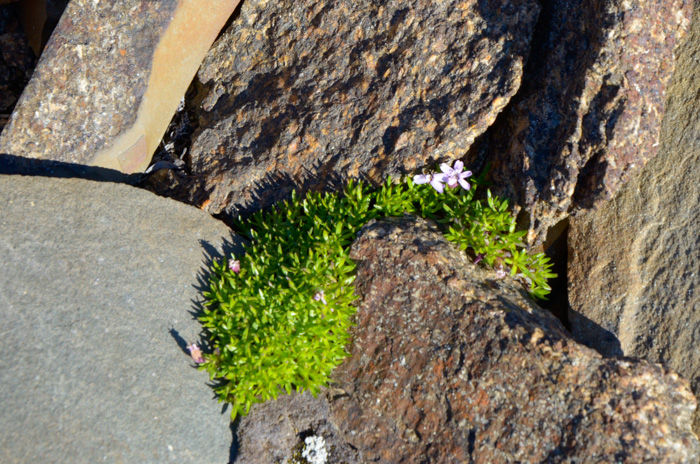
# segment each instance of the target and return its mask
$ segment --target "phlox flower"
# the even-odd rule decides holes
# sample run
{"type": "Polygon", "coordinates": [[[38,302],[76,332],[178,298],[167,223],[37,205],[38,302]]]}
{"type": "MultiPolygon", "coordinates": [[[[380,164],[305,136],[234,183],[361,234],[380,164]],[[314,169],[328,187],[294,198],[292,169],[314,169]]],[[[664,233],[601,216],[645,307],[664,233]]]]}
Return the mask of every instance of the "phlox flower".
{"type": "Polygon", "coordinates": [[[440,166],[442,173],[433,173],[416,175],[413,179],[414,183],[421,184],[430,183],[433,188],[439,193],[443,193],[445,183],[451,188],[455,188],[459,185],[466,190],[470,190],[471,185],[465,180],[472,175],[472,171],[463,171],[464,165],[462,161],[457,160],[451,168],[447,163],[442,163],[440,166]]]}
{"type": "Polygon", "coordinates": [[[445,174],[433,173],[435,174],[416,175],[413,179],[414,183],[421,184],[430,183],[433,188],[439,193],[443,193],[444,188],[443,184],[446,180],[445,174]]]}
{"type": "Polygon", "coordinates": [[[450,188],[455,188],[459,184],[466,190],[470,190],[470,184],[465,180],[472,175],[472,171],[463,171],[464,165],[461,160],[457,160],[451,168],[447,163],[442,163],[440,167],[445,177],[445,181],[450,188]]]}
{"type": "Polygon", "coordinates": [[[229,269],[236,274],[239,274],[240,272],[240,261],[238,260],[234,260],[229,262],[229,269]]]}
{"type": "Polygon", "coordinates": [[[187,348],[190,353],[190,355],[195,363],[200,364],[205,362],[201,350],[196,343],[193,343],[189,345],[188,344],[187,348]]]}

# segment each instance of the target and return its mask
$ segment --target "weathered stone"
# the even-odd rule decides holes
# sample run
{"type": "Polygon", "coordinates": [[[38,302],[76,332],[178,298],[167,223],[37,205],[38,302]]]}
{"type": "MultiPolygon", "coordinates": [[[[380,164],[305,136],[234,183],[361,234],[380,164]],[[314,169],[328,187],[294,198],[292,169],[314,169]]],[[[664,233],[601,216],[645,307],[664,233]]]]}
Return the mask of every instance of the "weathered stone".
{"type": "Polygon", "coordinates": [[[605,359],[593,350],[574,342],[555,318],[524,297],[524,289],[507,280],[496,280],[493,273],[471,264],[462,253],[422,220],[403,219],[369,224],[354,243],[351,257],[358,262],[357,289],[360,298],[351,356],[332,375],[341,391],[331,405],[335,424],[365,462],[398,463],[441,462],[480,463],[523,462],[697,463],[700,446],[689,425],[696,403],[686,381],[662,366],[629,359],[605,359]]]}
{"type": "Polygon", "coordinates": [[[673,71],[673,49],[688,27],[693,2],[682,0],[646,0],[631,2],[624,0],[556,0],[543,3],[541,18],[533,40],[531,58],[525,69],[522,87],[492,133],[493,180],[499,193],[515,200],[517,205],[528,212],[530,229],[528,238],[531,243],[544,239],[547,229],[576,209],[589,208],[613,197],[623,183],[656,155],[664,107],[665,91],[673,71]]]}
{"type": "Polygon", "coordinates": [[[10,5],[0,5],[0,134],[7,123],[14,107],[23,90],[30,78],[34,68],[35,58],[25,36],[15,12],[10,5]]]}
{"type": "MultiPolygon", "coordinates": [[[[576,338],[607,355],[624,354],[665,363],[689,379],[696,395],[700,394],[700,353],[697,348],[700,325],[700,233],[700,112],[700,96],[697,91],[700,85],[700,22],[694,19],[688,39],[679,49],[675,75],[668,93],[667,110],[662,129],[659,155],[647,164],[642,173],[631,180],[613,201],[590,213],[578,215],[572,219],[569,235],[569,281],[570,319],[573,332],[576,338]]],[[[694,429],[700,432],[700,417],[696,414],[694,429]]]]}
{"type": "Polygon", "coordinates": [[[238,448],[235,464],[254,464],[289,463],[295,449],[307,436],[316,435],[324,438],[329,456],[328,463],[360,464],[356,451],[349,447],[333,422],[328,401],[332,396],[332,390],[326,390],[314,398],[308,391],[302,394],[280,395],[277,400],[253,405],[248,416],[243,417],[237,426],[238,448]]]}
{"type": "Polygon", "coordinates": [[[171,177],[172,185],[153,184],[150,188],[218,213],[225,212],[236,217],[244,209],[264,207],[288,196],[293,188],[320,189],[351,178],[364,178],[375,182],[433,164],[436,159],[460,158],[517,91],[539,7],[534,0],[505,0],[478,2],[464,0],[399,2],[360,0],[307,2],[246,0],[238,17],[211,50],[198,74],[202,100],[194,110],[199,121],[188,160],[189,178],[171,177]]]}
{"type": "Polygon", "coordinates": [[[180,101],[207,51],[239,0],[215,0],[207,2],[206,9],[196,0],[95,2],[91,0],[73,0],[66,9],[46,48],[33,78],[28,85],[8,125],[0,137],[0,152],[22,156],[104,166],[129,173],[143,170],[147,165],[180,101]]]}
{"type": "Polygon", "coordinates": [[[209,259],[218,258],[225,252],[242,251],[227,227],[203,212],[127,185],[80,180],[0,175],[0,311],[3,353],[0,363],[0,461],[4,463],[64,463],[129,462],[228,463],[232,442],[229,413],[223,413],[203,372],[197,371],[184,350],[185,342],[196,341],[202,328],[192,315],[201,302],[201,279],[209,259]]]}

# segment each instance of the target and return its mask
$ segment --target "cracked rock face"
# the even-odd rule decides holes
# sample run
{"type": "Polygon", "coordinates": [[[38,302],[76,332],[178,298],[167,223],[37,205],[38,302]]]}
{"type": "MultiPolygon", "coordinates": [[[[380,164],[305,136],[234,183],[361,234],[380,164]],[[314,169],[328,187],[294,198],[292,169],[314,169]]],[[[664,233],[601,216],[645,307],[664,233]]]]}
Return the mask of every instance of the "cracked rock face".
{"type": "Polygon", "coordinates": [[[492,156],[494,181],[500,194],[515,199],[517,204],[528,212],[530,224],[528,239],[532,243],[543,239],[548,228],[578,209],[588,209],[612,198],[622,185],[649,160],[657,154],[661,122],[664,112],[665,92],[674,69],[673,50],[688,28],[693,2],[681,0],[646,0],[631,2],[624,0],[555,0],[544,4],[532,45],[532,52],[523,77],[523,86],[494,129],[492,156]]]}
{"type": "MultiPolygon", "coordinates": [[[[193,139],[188,165],[191,175],[167,194],[197,205],[213,213],[227,212],[234,216],[247,207],[263,208],[289,195],[293,188],[319,189],[357,177],[376,182],[432,164],[439,158],[461,158],[475,140],[493,121],[519,87],[522,70],[539,8],[534,0],[505,0],[478,2],[464,0],[400,2],[357,0],[307,2],[250,0],[243,4],[240,14],[210,52],[197,76],[202,86],[201,104],[195,109],[200,127],[193,139]]],[[[169,189],[158,184],[152,188],[160,193],[169,189]]]]}
{"type": "Polygon", "coordinates": [[[388,463],[441,462],[526,462],[695,463],[700,449],[689,423],[696,403],[686,381],[660,365],[627,359],[604,359],[596,352],[573,341],[554,317],[523,297],[524,290],[507,280],[498,281],[493,274],[467,262],[463,254],[422,220],[403,219],[380,222],[366,226],[353,246],[352,256],[358,263],[357,288],[360,298],[351,356],[333,374],[336,390],[345,391],[330,404],[334,423],[365,461],[388,463]]]}
{"type": "MultiPolygon", "coordinates": [[[[700,394],[700,354],[697,349],[700,315],[700,236],[697,231],[700,220],[700,115],[700,96],[697,91],[700,85],[700,22],[695,20],[686,41],[679,49],[676,72],[668,93],[668,106],[663,126],[658,156],[647,164],[642,173],[627,183],[614,200],[594,211],[578,215],[572,220],[569,235],[569,317],[574,335],[577,339],[607,355],[627,355],[665,363],[688,379],[696,395],[700,394]]],[[[700,433],[700,415],[696,413],[694,430],[700,433]]]]}

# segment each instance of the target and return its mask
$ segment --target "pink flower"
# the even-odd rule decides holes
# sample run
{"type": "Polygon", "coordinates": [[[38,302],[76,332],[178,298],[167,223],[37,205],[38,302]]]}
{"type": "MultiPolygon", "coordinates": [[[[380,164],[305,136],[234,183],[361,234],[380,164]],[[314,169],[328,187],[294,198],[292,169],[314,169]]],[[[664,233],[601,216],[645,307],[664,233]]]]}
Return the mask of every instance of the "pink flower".
{"type": "Polygon", "coordinates": [[[229,262],[229,269],[236,274],[239,274],[240,272],[240,261],[238,260],[234,260],[229,262]]]}
{"type": "Polygon", "coordinates": [[[451,168],[447,163],[443,163],[439,166],[443,173],[433,173],[417,175],[413,178],[414,183],[421,184],[430,183],[433,188],[439,193],[443,193],[444,189],[444,184],[447,184],[450,188],[454,188],[460,185],[466,190],[470,190],[470,184],[465,180],[472,175],[471,171],[463,171],[464,165],[462,161],[457,160],[451,168]]]}
{"type": "Polygon", "coordinates": [[[323,301],[321,302],[325,305],[327,305],[327,303],[325,299],[324,291],[322,290],[321,290],[314,295],[314,300],[317,301],[323,301]]]}
{"type": "Polygon", "coordinates": [[[200,349],[196,343],[193,343],[187,346],[188,351],[189,349],[190,355],[195,363],[200,364],[205,362],[202,353],[200,349]]]}
{"type": "Polygon", "coordinates": [[[460,159],[454,162],[453,168],[446,163],[442,163],[440,167],[445,177],[445,181],[450,188],[455,188],[459,184],[466,190],[470,190],[470,185],[465,179],[473,175],[471,171],[463,171],[464,164],[460,159]]]}
{"type": "Polygon", "coordinates": [[[443,193],[444,188],[443,184],[446,180],[446,176],[443,174],[420,174],[422,175],[417,175],[413,178],[414,184],[421,184],[430,183],[433,188],[439,193],[443,193]]]}

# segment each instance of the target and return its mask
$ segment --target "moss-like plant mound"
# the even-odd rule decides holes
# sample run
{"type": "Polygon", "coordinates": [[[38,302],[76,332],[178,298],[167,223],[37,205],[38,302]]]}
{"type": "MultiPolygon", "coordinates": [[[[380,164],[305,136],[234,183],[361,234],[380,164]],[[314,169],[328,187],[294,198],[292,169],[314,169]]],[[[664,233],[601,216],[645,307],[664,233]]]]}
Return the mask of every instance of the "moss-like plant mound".
{"type": "Polygon", "coordinates": [[[546,282],[552,276],[549,260],[543,254],[527,255],[522,241],[525,231],[515,232],[515,219],[508,210],[508,204],[488,193],[485,201],[474,199],[475,189],[447,188],[441,193],[428,184],[417,185],[410,179],[394,186],[389,179],[381,189],[373,190],[363,184],[348,183],[342,195],[313,193],[302,199],[294,194],[292,199],[237,224],[237,232],[250,240],[245,255],[214,264],[205,313],[200,319],[206,330],[213,353],[208,355],[203,366],[217,382],[216,392],[221,400],[232,404],[232,418],[248,412],[252,404],[274,398],[281,392],[309,390],[315,395],[321,387],[328,384],[331,372],[347,355],[345,350],[354,313],[354,264],[349,257],[349,247],[361,227],[373,218],[414,214],[434,220],[443,228],[447,239],[454,242],[503,275],[507,272],[524,282],[533,296],[543,299],[550,290],[546,282]]]}

